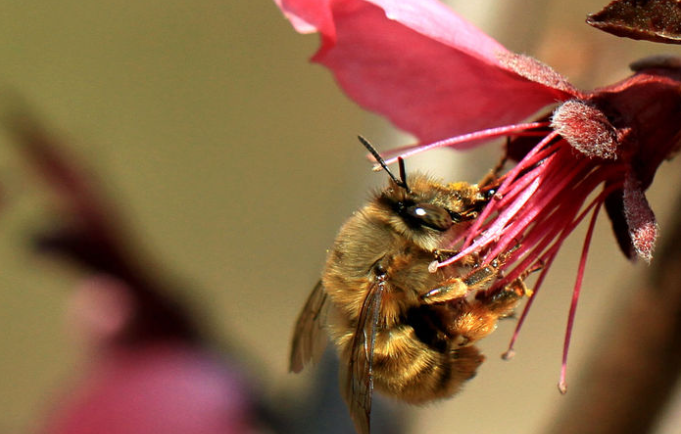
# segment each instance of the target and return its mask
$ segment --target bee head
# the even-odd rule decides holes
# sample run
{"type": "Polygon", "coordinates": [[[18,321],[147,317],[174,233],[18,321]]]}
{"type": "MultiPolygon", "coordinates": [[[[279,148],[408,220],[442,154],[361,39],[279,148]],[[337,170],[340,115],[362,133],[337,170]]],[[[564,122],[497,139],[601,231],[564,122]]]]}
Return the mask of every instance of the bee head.
{"type": "Polygon", "coordinates": [[[391,178],[390,185],[379,194],[378,203],[387,212],[389,225],[398,233],[409,238],[424,249],[433,250],[440,247],[452,234],[450,230],[455,226],[463,228],[468,225],[458,225],[477,217],[482,204],[489,201],[476,186],[463,182],[446,185],[425,175],[417,173],[412,176],[408,185],[404,160],[399,159],[400,174],[399,178],[390,171],[385,162],[375,149],[366,139],[358,137],[362,143],[391,178]]]}

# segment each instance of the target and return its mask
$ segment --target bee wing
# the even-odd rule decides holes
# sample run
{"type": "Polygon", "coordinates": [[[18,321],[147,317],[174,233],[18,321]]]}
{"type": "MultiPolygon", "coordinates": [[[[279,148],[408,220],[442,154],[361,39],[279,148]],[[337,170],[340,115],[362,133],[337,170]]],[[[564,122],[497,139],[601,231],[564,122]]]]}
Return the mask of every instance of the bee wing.
{"type": "Polygon", "coordinates": [[[316,363],[320,358],[324,351],[328,340],[324,328],[324,322],[330,303],[328,297],[320,280],[313,289],[296,323],[292,344],[290,359],[290,371],[298,373],[303,369],[304,365],[310,362],[316,363]]]}
{"type": "Polygon", "coordinates": [[[343,397],[347,404],[356,429],[359,434],[370,434],[370,419],[373,385],[373,357],[384,283],[380,281],[370,289],[364,301],[352,341],[350,359],[346,369],[340,369],[340,386],[343,397]]]}

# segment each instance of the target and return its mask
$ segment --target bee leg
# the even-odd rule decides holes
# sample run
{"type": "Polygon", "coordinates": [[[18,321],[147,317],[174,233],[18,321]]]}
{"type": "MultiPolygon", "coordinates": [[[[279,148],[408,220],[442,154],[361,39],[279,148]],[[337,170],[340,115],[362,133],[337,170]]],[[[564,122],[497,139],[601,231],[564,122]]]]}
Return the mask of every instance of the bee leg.
{"type": "Polygon", "coordinates": [[[468,275],[464,277],[457,277],[448,279],[440,286],[429,291],[420,297],[426,304],[432,304],[448,302],[465,296],[470,292],[477,288],[486,286],[496,277],[496,266],[489,265],[484,267],[478,268],[468,275]]]}
{"type": "Polygon", "coordinates": [[[429,291],[421,296],[422,301],[428,304],[434,304],[447,302],[464,296],[467,294],[469,289],[464,280],[459,277],[453,278],[443,282],[443,285],[429,291]]]}
{"type": "Polygon", "coordinates": [[[477,291],[474,301],[463,303],[456,308],[452,317],[446,324],[446,332],[452,342],[460,347],[470,345],[487,336],[495,330],[498,320],[512,315],[516,306],[520,300],[528,291],[523,282],[517,279],[500,291],[491,294],[484,290],[477,291]]]}
{"type": "Polygon", "coordinates": [[[450,350],[450,363],[451,369],[449,382],[454,384],[458,389],[463,381],[469,380],[476,376],[478,367],[484,362],[485,358],[475,346],[467,346],[450,350]]]}
{"type": "Polygon", "coordinates": [[[448,249],[437,249],[433,251],[434,259],[439,262],[443,262],[443,261],[457,255],[459,251],[448,249]]]}
{"type": "Polygon", "coordinates": [[[472,290],[483,287],[485,287],[495,279],[498,275],[499,262],[495,260],[488,265],[483,267],[479,267],[465,277],[464,280],[465,284],[472,290]]]}
{"type": "MultiPolygon", "coordinates": [[[[438,262],[442,262],[448,259],[457,255],[460,251],[448,249],[437,249],[433,251],[434,259],[438,262]]],[[[460,259],[457,263],[463,266],[472,267],[476,267],[480,261],[477,254],[470,254],[460,259]]]]}
{"type": "Polygon", "coordinates": [[[540,260],[536,262],[521,275],[520,279],[524,280],[527,276],[535,272],[536,272],[540,271],[544,269],[545,265],[543,260],[540,260]]]}
{"type": "Polygon", "coordinates": [[[516,306],[522,297],[531,295],[532,290],[529,290],[521,279],[516,279],[511,283],[500,291],[490,296],[483,291],[479,292],[476,298],[481,303],[488,309],[500,318],[508,317],[513,314],[516,306]]]}
{"type": "MultiPolygon", "coordinates": [[[[478,183],[479,188],[488,201],[490,200],[499,185],[499,179],[501,174],[508,159],[508,155],[503,155],[494,168],[491,169],[478,183]]],[[[508,146],[508,140],[507,143],[508,146]]]]}
{"type": "Polygon", "coordinates": [[[497,182],[500,173],[503,169],[506,160],[504,157],[500,162],[481,179],[478,183],[480,190],[488,190],[494,187],[497,182]]]}

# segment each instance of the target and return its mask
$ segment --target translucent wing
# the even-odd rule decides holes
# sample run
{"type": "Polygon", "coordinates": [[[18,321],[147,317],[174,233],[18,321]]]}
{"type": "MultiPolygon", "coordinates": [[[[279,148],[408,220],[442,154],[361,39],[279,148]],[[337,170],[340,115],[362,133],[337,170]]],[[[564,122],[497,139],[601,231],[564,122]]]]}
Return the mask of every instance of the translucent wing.
{"type": "Polygon", "coordinates": [[[320,358],[323,353],[328,341],[324,327],[325,318],[330,304],[328,297],[320,280],[313,289],[298,319],[295,327],[290,358],[290,371],[298,373],[310,362],[316,363],[320,358]]]}
{"type": "Polygon", "coordinates": [[[384,286],[384,282],[380,281],[372,286],[364,301],[352,341],[350,358],[346,368],[340,370],[340,386],[343,397],[347,404],[356,429],[359,434],[370,434],[370,418],[373,384],[373,374],[372,370],[374,350],[380,310],[384,286]]]}

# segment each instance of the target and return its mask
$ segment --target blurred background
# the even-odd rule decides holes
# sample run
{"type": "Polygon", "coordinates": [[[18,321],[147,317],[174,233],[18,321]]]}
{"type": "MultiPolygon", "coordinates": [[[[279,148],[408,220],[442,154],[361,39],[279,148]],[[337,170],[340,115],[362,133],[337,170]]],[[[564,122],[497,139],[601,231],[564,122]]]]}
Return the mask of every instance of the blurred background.
{"type": "MultiPolygon", "coordinates": [[[[343,221],[386,179],[372,172],[356,139],[357,133],[368,137],[382,149],[411,142],[382,120],[361,110],[339,91],[328,71],[307,61],[318,45],[317,37],[298,35],[271,1],[204,0],[200,2],[143,0],[132,2],[85,2],[66,0],[56,3],[44,1],[2,2],[0,13],[0,100],[4,91],[22,96],[77,158],[94,173],[117,208],[136,243],[159,267],[152,271],[173,282],[173,287],[219,344],[230,346],[234,358],[243,359],[264,400],[284,412],[282,401],[301,398],[311,391],[315,370],[296,376],[286,373],[292,324],[320,273],[326,251],[343,221]]],[[[34,256],[27,241],[31,231],[50,223],[50,199],[20,156],[9,134],[0,130],[0,265],[0,373],[0,431],[16,433],[35,432],[59,396],[88,364],[86,347],[69,328],[66,311],[80,272],[34,256]]],[[[498,331],[479,345],[488,358],[464,392],[450,400],[421,408],[399,407],[407,413],[406,432],[449,433],[454,432],[537,433],[547,426],[564,399],[557,390],[564,329],[585,228],[580,228],[565,246],[528,318],[511,362],[500,361],[513,328],[513,321],[502,322],[498,331]]],[[[605,1],[479,0],[475,2],[451,1],[452,6],[511,50],[535,55],[585,89],[607,84],[628,75],[628,63],[657,51],[681,55],[680,48],[615,38],[584,25],[585,15],[601,9],[605,1]]],[[[620,254],[606,218],[600,218],[587,268],[570,358],[568,381],[575,383],[589,352],[602,338],[601,327],[607,323],[632,281],[647,268],[644,264],[630,265],[620,254]]],[[[493,146],[465,154],[447,151],[437,157],[439,164],[425,159],[409,162],[410,169],[421,168],[449,180],[477,181],[497,159],[500,148],[493,146]]],[[[667,197],[678,180],[678,162],[664,165],[648,196],[664,233],[672,203],[667,197]]],[[[677,432],[671,419],[661,424],[658,433],[677,432]]]]}

